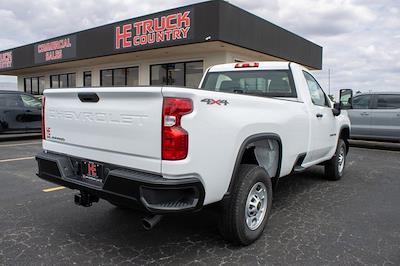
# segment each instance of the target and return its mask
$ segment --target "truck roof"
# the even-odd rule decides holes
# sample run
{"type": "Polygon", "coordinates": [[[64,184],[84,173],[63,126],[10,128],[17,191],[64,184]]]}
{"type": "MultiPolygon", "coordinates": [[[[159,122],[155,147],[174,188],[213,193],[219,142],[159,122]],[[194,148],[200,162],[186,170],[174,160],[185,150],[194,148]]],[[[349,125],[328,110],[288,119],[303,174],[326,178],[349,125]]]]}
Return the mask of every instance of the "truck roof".
{"type": "Polygon", "coordinates": [[[289,62],[287,61],[271,62],[273,61],[254,61],[250,62],[240,62],[216,65],[209,68],[209,72],[214,72],[233,71],[254,70],[275,69],[289,69],[289,62]],[[247,63],[251,64],[255,63],[259,63],[257,67],[250,67],[236,68],[235,66],[238,64],[245,64],[247,63]]]}

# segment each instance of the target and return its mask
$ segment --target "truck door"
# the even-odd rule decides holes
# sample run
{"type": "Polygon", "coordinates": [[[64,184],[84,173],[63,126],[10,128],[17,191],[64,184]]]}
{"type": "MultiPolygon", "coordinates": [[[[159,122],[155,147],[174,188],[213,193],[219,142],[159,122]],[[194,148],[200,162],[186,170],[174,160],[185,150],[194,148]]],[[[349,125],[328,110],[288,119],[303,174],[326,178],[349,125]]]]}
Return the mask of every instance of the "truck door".
{"type": "Polygon", "coordinates": [[[22,104],[21,98],[18,94],[10,93],[0,93],[0,132],[9,133],[17,133],[25,131],[24,116],[24,110],[22,104]]]}
{"type": "Polygon", "coordinates": [[[304,75],[308,86],[311,100],[310,113],[311,111],[310,124],[311,128],[310,129],[311,135],[310,137],[309,154],[307,154],[307,161],[316,161],[327,156],[332,149],[336,146],[336,128],[335,117],[333,114],[329,99],[328,98],[318,83],[310,73],[304,71],[304,75]]]}
{"type": "Polygon", "coordinates": [[[357,138],[361,138],[366,136],[370,136],[371,132],[371,112],[372,96],[367,94],[357,95],[353,98],[353,109],[348,110],[348,115],[350,119],[351,123],[351,136],[357,138]]]}
{"type": "Polygon", "coordinates": [[[370,135],[377,138],[388,139],[400,140],[400,94],[380,94],[375,96],[373,107],[370,111],[371,111],[371,122],[370,135]]]}

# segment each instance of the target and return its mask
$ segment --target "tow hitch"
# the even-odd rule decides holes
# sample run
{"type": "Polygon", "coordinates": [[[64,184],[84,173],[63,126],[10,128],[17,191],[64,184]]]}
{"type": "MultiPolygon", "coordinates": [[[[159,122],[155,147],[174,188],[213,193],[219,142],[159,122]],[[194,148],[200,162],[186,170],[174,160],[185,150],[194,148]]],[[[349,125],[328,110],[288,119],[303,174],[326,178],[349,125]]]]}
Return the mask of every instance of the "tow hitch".
{"type": "Polygon", "coordinates": [[[81,193],[74,196],[75,205],[76,204],[80,206],[89,207],[91,206],[93,202],[98,202],[99,200],[100,199],[96,196],[90,194],[86,192],[81,191],[81,193]]]}

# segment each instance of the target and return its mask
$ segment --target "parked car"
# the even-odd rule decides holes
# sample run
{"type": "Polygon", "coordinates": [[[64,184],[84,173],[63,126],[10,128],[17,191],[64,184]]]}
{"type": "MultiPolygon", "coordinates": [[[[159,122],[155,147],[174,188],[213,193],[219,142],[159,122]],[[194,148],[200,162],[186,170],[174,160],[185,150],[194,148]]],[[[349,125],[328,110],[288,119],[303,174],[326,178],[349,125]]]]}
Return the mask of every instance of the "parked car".
{"type": "Polygon", "coordinates": [[[324,164],[326,179],[340,180],[344,173],[350,128],[350,122],[345,112],[341,113],[339,104],[334,106],[308,70],[298,64],[285,62],[259,62],[217,65],[208,69],[198,89],[165,86],[145,87],[59,89],[44,91],[44,130],[43,151],[36,156],[38,163],[38,177],[80,191],[74,201],[79,205],[88,206],[102,198],[118,206],[136,206],[156,215],[143,220],[144,227],[150,230],[161,218],[157,215],[200,210],[203,206],[220,202],[220,231],[225,238],[239,244],[247,245],[256,240],[264,230],[272,205],[272,189],[280,178],[318,164],[324,164]]]}
{"type": "Polygon", "coordinates": [[[353,139],[378,140],[395,141],[400,141],[400,92],[376,92],[372,93],[356,94],[353,99],[353,109],[347,111],[352,124],[351,137],[353,139]]]}
{"type": "Polygon", "coordinates": [[[15,91],[0,91],[0,136],[10,134],[33,133],[41,133],[41,101],[36,98],[32,95],[21,92],[15,91]]]}

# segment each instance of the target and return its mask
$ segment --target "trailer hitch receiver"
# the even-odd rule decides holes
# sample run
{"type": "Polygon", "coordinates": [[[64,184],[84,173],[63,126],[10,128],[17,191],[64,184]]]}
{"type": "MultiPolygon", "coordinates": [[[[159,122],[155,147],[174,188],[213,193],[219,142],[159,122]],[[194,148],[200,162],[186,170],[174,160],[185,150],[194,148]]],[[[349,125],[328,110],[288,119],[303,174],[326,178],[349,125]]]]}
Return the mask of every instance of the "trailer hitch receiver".
{"type": "Polygon", "coordinates": [[[74,196],[75,205],[76,204],[80,206],[87,207],[93,206],[92,205],[93,202],[98,202],[99,200],[100,199],[96,196],[90,194],[86,192],[81,191],[81,193],[74,196]]]}

